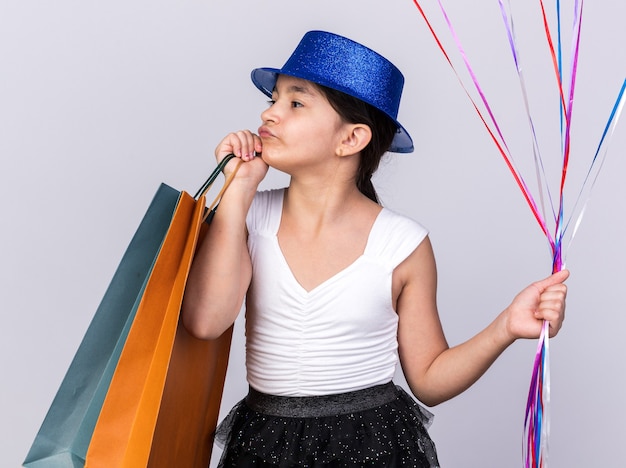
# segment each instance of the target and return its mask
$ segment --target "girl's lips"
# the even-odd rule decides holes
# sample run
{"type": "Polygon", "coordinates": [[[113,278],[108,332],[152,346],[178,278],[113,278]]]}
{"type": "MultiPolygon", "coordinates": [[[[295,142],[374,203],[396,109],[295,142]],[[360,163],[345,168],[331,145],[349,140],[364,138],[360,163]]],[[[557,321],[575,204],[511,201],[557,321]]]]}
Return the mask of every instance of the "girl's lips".
{"type": "Polygon", "coordinates": [[[267,127],[263,126],[258,129],[258,134],[261,138],[268,137],[273,137],[275,136],[267,127]]]}

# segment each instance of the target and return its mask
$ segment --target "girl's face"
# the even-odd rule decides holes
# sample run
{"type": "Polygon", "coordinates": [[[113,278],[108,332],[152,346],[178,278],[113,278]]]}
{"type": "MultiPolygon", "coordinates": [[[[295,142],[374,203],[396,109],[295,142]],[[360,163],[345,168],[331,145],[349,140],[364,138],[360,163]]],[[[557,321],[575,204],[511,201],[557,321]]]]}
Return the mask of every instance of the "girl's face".
{"type": "Polygon", "coordinates": [[[347,126],[330,104],[322,92],[312,82],[284,75],[279,75],[270,103],[270,107],[261,114],[262,124],[258,131],[263,143],[262,157],[268,165],[293,175],[295,171],[317,167],[333,159],[345,134],[347,126]]]}

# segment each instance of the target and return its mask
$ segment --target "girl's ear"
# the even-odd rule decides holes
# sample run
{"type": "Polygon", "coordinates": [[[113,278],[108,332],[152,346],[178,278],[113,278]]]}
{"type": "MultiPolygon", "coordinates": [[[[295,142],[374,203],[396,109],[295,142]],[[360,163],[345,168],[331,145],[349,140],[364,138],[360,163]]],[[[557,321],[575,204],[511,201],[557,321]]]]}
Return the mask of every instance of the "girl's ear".
{"type": "Polygon", "coordinates": [[[369,143],[372,137],[372,132],[369,126],[364,124],[346,124],[346,132],[337,149],[337,156],[348,156],[356,154],[363,150],[369,143]]]}

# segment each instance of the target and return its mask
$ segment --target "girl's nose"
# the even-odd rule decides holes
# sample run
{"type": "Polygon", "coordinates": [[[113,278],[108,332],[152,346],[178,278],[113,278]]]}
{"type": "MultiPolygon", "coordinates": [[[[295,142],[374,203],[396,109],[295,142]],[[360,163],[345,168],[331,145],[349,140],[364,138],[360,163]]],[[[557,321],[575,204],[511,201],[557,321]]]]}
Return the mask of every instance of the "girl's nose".
{"type": "Polygon", "coordinates": [[[273,103],[261,113],[261,118],[264,123],[267,122],[272,122],[277,123],[279,120],[279,115],[278,108],[276,103],[273,103]]]}

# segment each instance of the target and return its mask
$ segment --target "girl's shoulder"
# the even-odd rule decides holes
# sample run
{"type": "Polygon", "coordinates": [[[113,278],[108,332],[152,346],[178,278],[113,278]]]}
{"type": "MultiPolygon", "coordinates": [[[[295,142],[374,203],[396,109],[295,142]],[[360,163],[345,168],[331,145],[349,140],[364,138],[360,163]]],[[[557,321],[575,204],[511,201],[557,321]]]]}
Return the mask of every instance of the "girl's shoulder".
{"type": "Polygon", "coordinates": [[[261,190],[257,191],[254,197],[251,209],[252,208],[259,209],[264,207],[268,208],[277,205],[282,206],[285,188],[273,188],[275,189],[261,190]]]}
{"type": "Polygon", "coordinates": [[[257,191],[248,213],[246,221],[249,232],[269,230],[277,230],[282,210],[284,192],[284,188],[257,191]]]}
{"type": "Polygon", "coordinates": [[[399,213],[388,208],[383,208],[380,213],[371,231],[368,246],[368,253],[387,260],[394,268],[412,253],[428,235],[428,229],[421,224],[408,216],[399,213]]]}

